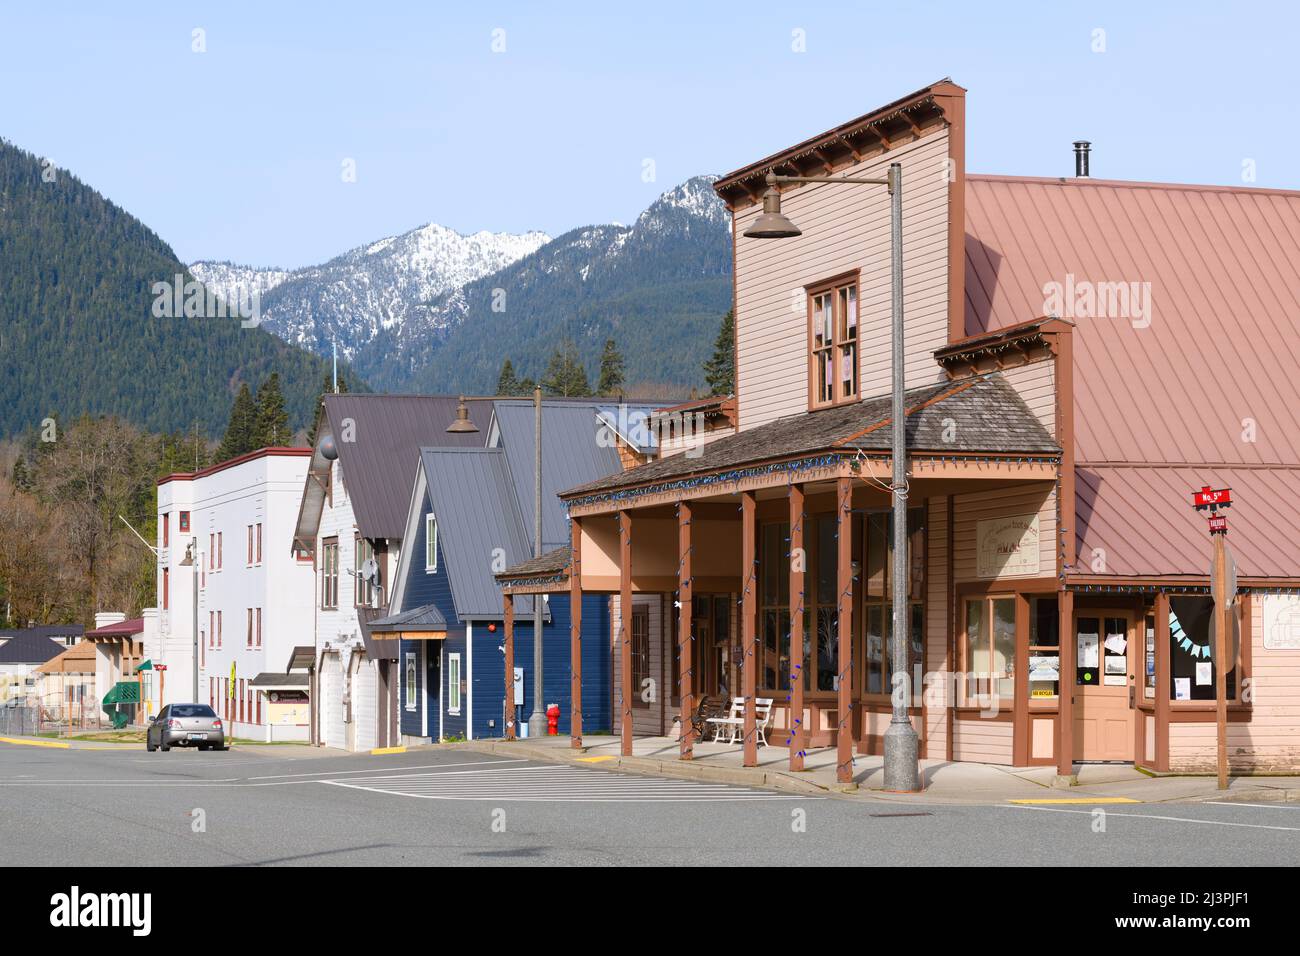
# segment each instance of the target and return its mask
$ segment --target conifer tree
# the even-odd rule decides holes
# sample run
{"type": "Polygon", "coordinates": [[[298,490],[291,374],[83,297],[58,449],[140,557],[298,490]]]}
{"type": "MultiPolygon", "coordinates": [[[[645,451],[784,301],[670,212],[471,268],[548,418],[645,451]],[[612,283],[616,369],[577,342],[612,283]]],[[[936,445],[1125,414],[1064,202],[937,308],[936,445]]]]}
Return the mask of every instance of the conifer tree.
{"type": "Polygon", "coordinates": [[[544,392],[552,396],[573,397],[585,397],[591,394],[586,371],[578,357],[575,343],[566,339],[550,358],[541,385],[544,392]]]}
{"type": "Polygon", "coordinates": [[[288,426],[288,415],[286,410],[278,372],[273,372],[258,390],[256,399],[257,413],[255,429],[255,448],[286,445],[291,437],[288,426]]]}
{"type": "Polygon", "coordinates": [[[704,364],[705,379],[711,396],[725,396],[733,394],[735,386],[734,344],[735,330],[733,310],[728,310],[722,320],[719,332],[715,341],[713,354],[704,364]]]}
{"type": "Polygon", "coordinates": [[[257,409],[247,383],[243,383],[233,403],[228,424],[217,453],[217,461],[226,461],[248,452],[257,447],[255,443],[257,435],[258,419],[257,409]]]}
{"type": "Polygon", "coordinates": [[[504,361],[500,371],[495,394],[505,396],[520,394],[520,382],[515,373],[511,359],[507,357],[504,361]]]}
{"type": "Polygon", "coordinates": [[[616,395],[622,388],[625,381],[625,363],[624,358],[613,339],[607,339],[602,352],[599,378],[596,391],[597,395],[606,396],[616,395]]]}

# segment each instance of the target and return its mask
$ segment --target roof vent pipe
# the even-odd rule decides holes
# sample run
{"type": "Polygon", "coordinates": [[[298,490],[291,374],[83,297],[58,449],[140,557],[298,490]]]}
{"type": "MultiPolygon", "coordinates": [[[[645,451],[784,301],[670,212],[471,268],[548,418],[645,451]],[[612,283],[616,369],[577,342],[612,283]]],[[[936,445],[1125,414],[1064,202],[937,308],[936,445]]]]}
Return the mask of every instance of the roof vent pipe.
{"type": "Polygon", "coordinates": [[[1073,142],[1075,158],[1076,177],[1083,178],[1089,177],[1089,160],[1091,143],[1088,141],[1081,140],[1073,142]]]}

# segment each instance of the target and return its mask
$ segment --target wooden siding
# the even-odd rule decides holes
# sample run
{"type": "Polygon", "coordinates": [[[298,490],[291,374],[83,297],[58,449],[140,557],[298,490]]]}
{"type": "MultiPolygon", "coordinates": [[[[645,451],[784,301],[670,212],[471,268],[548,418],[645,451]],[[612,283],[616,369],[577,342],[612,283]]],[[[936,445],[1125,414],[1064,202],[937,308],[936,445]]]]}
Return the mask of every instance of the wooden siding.
{"type": "MultiPolygon", "coordinates": [[[[954,667],[948,656],[949,617],[948,598],[948,532],[947,497],[929,499],[927,521],[926,568],[927,598],[925,612],[925,673],[951,673],[954,667]]],[[[947,740],[947,687],[942,683],[925,689],[925,723],[926,756],[931,759],[942,759],[946,756],[947,740]]]]}
{"type": "Polygon", "coordinates": [[[1003,370],[1002,375],[1013,387],[1050,434],[1056,435],[1056,363],[1050,359],[1003,370]]]}
{"type": "MultiPolygon", "coordinates": [[[[673,721],[673,709],[671,703],[673,678],[667,674],[671,666],[671,658],[666,658],[666,637],[662,595],[654,593],[633,595],[633,607],[647,607],[649,627],[649,650],[648,673],[656,682],[656,701],[644,706],[640,700],[640,688],[633,686],[633,733],[637,736],[657,736],[671,729],[673,721]]],[[[617,594],[610,598],[607,632],[610,636],[613,677],[614,714],[623,714],[621,686],[622,673],[618,642],[621,623],[621,600],[617,594]]],[[[608,716],[603,723],[597,722],[593,727],[608,728],[608,716]]]]}
{"type": "Polygon", "coordinates": [[[954,723],[954,760],[1009,765],[1013,762],[1012,748],[1013,726],[1012,722],[975,718],[960,717],[954,723]]]}
{"type": "Polygon", "coordinates": [[[977,522],[991,518],[1036,513],[1039,519],[1039,569],[1037,574],[1006,577],[1008,582],[1034,577],[1054,577],[1056,572],[1056,496],[1054,482],[1028,482],[1023,484],[986,491],[967,493],[955,497],[954,535],[954,578],[957,582],[997,580],[978,577],[977,522]]]}
{"type": "MultiPolygon", "coordinates": [[[[859,353],[862,398],[885,393],[890,389],[890,233],[889,194],[883,186],[846,186],[819,184],[789,189],[783,196],[783,211],[804,230],[801,238],[772,241],[746,239],[741,235],[762,210],[755,204],[735,215],[736,244],[737,394],[740,429],[746,429],[808,410],[808,318],[803,288],[807,285],[859,268],[859,353]]],[[[948,342],[948,133],[946,129],[844,169],[842,176],[884,177],[891,162],[903,164],[903,233],[907,350],[906,377],[909,388],[940,380],[943,376],[931,353],[948,342]]]]}
{"type": "MultiPolygon", "coordinates": [[[[1295,772],[1300,765],[1300,650],[1266,649],[1263,643],[1263,594],[1251,598],[1251,659],[1253,704],[1249,722],[1228,721],[1228,750],[1230,770],[1279,771],[1295,772]]],[[[1207,711],[1203,722],[1171,722],[1169,729],[1170,770],[1188,772],[1212,772],[1216,765],[1216,730],[1213,711],[1207,711]]]]}

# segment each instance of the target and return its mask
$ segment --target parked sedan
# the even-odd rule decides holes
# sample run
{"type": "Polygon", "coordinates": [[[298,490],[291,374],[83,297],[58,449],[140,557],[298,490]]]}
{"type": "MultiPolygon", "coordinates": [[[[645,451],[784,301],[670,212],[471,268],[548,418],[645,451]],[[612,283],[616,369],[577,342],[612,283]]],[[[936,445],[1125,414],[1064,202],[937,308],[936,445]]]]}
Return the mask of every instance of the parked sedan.
{"type": "Polygon", "coordinates": [[[151,722],[146,730],[146,746],[148,753],[160,749],[166,753],[173,746],[192,746],[202,750],[228,750],[222,721],[210,706],[196,703],[166,705],[151,722]]]}

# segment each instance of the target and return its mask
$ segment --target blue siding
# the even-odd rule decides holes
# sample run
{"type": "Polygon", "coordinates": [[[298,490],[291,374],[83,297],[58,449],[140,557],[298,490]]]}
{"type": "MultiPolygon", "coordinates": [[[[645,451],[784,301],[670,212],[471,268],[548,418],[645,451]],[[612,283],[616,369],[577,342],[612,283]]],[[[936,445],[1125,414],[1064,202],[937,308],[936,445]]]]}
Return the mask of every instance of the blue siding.
{"type": "Polygon", "coordinates": [[[410,555],[401,610],[408,610],[431,604],[435,605],[450,625],[455,623],[458,619],[447,571],[446,556],[440,540],[438,551],[438,568],[436,572],[428,572],[425,567],[426,541],[426,530],[424,517],[431,509],[430,500],[426,493],[414,539],[410,544],[410,555]]]}
{"type": "MultiPolygon", "coordinates": [[[[449,667],[444,666],[444,671],[441,676],[443,735],[448,738],[455,737],[467,737],[467,722],[468,702],[463,695],[459,714],[452,714],[446,709],[447,695],[447,686],[449,667]]],[[[451,654],[458,653],[461,658],[461,678],[465,681],[467,672],[467,639],[464,629],[449,634],[445,642],[443,658],[448,660],[451,654]]],[[[430,735],[437,735],[436,726],[431,726],[430,735]]]]}
{"type": "MultiPolygon", "coordinates": [[[[602,596],[588,595],[583,600],[582,654],[583,658],[583,721],[586,731],[608,730],[610,726],[610,670],[608,601],[602,596]]],[[[496,632],[488,632],[486,623],[477,623],[474,628],[474,737],[503,737],[502,716],[505,693],[504,680],[503,630],[499,621],[496,632]]],[[[559,733],[566,735],[570,732],[571,685],[570,674],[570,616],[569,597],[565,594],[551,594],[550,607],[551,621],[543,626],[544,681],[543,704],[557,703],[560,708],[559,733]]],[[[530,618],[515,621],[515,664],[524,670],[523,707],[516,709],[521,724],[531,714],[534,688],[533,677],[533,626],[530,618]]]]}

